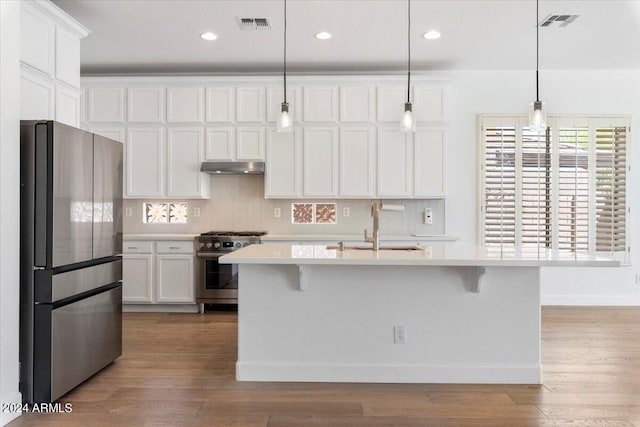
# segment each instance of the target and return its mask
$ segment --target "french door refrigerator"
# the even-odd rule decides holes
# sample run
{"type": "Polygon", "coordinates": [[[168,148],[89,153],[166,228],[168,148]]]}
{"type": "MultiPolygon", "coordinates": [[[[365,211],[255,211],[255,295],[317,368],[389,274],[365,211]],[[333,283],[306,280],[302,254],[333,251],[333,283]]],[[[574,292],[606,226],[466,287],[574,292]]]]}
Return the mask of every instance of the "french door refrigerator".
{"type": "Polygon", "coordinates": [[[122,341],[122,263],[120,255],[122,248],[122,143],[52,121],[21,121],[21,275],[20,355],[21,371],[20,387],[25,403],[55,401],[121,355],[122,341]]]}

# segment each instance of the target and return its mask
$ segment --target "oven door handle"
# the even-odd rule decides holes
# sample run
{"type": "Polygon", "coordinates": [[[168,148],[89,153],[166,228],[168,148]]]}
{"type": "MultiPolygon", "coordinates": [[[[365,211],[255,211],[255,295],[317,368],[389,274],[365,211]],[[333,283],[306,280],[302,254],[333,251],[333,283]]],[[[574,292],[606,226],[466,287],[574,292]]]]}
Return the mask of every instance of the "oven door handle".
{"type": "Polygon", "coordinates": [[[195,254],[197,255],[196,256],[200,258],[218,258],[226,254],[224,253],[205,253],[199,252],[195,254]]]}

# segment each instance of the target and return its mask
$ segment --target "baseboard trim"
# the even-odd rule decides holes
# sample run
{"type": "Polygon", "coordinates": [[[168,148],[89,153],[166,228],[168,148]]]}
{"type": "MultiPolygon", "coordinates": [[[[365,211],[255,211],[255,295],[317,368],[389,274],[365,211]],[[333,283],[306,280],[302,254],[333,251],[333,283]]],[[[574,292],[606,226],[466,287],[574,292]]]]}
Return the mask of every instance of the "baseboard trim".
{"type": "Polygon", "coordinates": [[[166,312],[189,313],[198,313],[198,304],[134,304],[124,303],[123,306],[123,312],[166,312]]]}
{"type": "Polygon", "coordinates": [[[346,382],[369,383],[445,383],[510,384],[542,384],[542,365],[467,365],[453,366],[408,364],[402,365],[329,364],[240,362],[239,360],[236,364],[236,380],[242,381],[299,382],[346,382]]]}
{"type": "MultiPolygon", "coordinates": [[[[4,426],[20,416],[21,412],[0,412],[0,426],[4,426]]],[[[10,405],[14,405],[18,407],[22,404],[22,396],[20,392],[16,392],[18,393],[14,393],[12,397],[7,399],[2,399],[2,403],[7,403],[10,405]]]]}
{"type": "Polygon", "coordinates": [[[640,306],[640,295],[541,295],[541,305],[544,306],[640,306]]]}

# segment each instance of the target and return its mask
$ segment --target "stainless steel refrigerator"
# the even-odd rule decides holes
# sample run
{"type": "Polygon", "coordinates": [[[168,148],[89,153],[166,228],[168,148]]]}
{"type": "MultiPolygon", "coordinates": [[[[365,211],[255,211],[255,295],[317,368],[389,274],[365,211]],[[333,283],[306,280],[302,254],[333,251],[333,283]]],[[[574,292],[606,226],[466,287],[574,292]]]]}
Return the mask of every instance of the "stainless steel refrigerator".
{"type": "Polygon", "coordinates": [[[122,347],[122,263],[120,255],[122,248],[122,143],[52,121],[21,121],[21,244],[20,387],[24,402],[53,402],[120,356],[122,347]]]}

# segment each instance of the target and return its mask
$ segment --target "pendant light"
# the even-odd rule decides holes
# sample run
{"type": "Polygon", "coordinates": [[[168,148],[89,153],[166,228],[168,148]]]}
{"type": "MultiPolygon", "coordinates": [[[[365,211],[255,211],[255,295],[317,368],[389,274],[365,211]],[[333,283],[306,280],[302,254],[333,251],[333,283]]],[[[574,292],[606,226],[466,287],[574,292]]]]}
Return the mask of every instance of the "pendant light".
{"type": "Polygon", "coordinates": [[[539,98],[539,0],[536,0],[536,100],[532,105],[529,116],[529,129],[534,132],[540,133],[546,131],[547,123],[546,110],[543,109],[543,104],[539,98]]]}
{"type": "Polygon", "coordinates": [[[410,34],[411,22],[410,17],[411,11],[410,4],[410,0],[407,0],[408,10],[407,14],[408,22],[407,32],[408,48],[408,64],[407,87],[407,100],[404,106],[404,112],[400,124],[402,131],[407,132],[415,132],[415,118],[412,111],[412,105],[410,101],[410,80],[411,58],[411,39],[410,34]]]}
{"type": "Polygon", "coordinates": [[[286,82],[286,56],[287,48],[286,50],[287,40],[287,0],[284,0],[284,41],[283,70],[284,90],[284,94],[283,101],[281,104],[281,110],[280,115],[277,122],[277,132],[292,132],[292,122],[291,118],[289,114],[289,105],[287,101],[286,82]]]}

